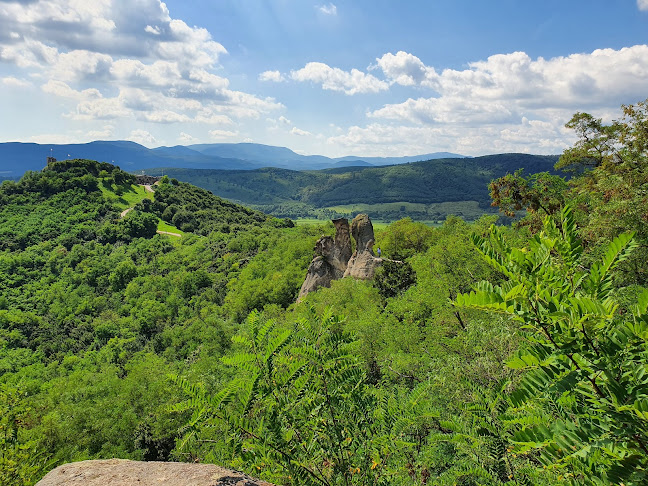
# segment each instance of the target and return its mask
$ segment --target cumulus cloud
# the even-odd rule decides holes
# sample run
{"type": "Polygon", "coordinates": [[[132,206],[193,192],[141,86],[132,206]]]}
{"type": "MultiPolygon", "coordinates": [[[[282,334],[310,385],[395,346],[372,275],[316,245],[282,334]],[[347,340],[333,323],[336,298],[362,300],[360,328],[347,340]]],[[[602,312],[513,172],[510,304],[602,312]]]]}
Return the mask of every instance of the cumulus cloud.
{"type": "Polygon", "coordinates": [[[209,131],[210,136],[215,140],[230,139],[239,135],[239,131],[233,131],[223,130],[215,129],[217,130],[213,130],[209,131]]]}
{"type": "Polygon", "coordinates": [[[228,51],[203,28],[191,27],[181,20],[172,18],[165,4],[160,0],[137,0],[137,5],[119,0],[33,0],[18,2],[0,1],[0,63],[13,64],[37,80],[41,78],[43,92],[79,102],[66,116],[72,119],[87,120],[126,117],[152,123],[169,123],[188,122],[218,124],[231,123],[233,118],[257,118],[283,106],[272,99],[232,90],[227,79],[213,73],[219,66],[219,58],[228,51]],[[95,87],[92,91],[84,90],[89,84],[95,87]]]}
{"type": "Polygon", "coordinates": [[[25,88],[33,86],[31,82],[21,79],[14,77],[10,76],[8,77],[0,78],[0,82],[4,85],[8,87],[21,88],[25,88]]]}
{"type": "Polygon", "coordinates": [[[648,11],[648,0],[637,0],[637,5],[640,11],[648,11]]]}
{"type": "Polygon", "coordinates": [[[400,50],[397,54],[387,53],[380,58],[376,59],[377,63],[375,66],[371,66],[370,69],[375,69],[380,68],[384,74],[391,82],[406,86],[422,85],[432,87],[435,85],[435,81],[438,76],[434,68],[425,66],[419,58],[409,53],[400,50]]]}
{"type": "Polygon", "coordinates": [[[444,150],[471,155],[502,152],[559,153],[574,142],[574,134],[563,126],[576,111],[586,111],[608,120],[618,116],[620,104],[632,103],[645,98],[645,81],[648,77],[648,45],[637,45],[620,49],[603,49],[547,59],[540,57],[534,60],[524,52],[493,55],[484,60],[469,63],[465,69],[447,69],[440,71],[426,65],[416,56],[402,51],[383,55],[369,68],[374,74],[382,73],[386,82],[416,89],[418,94],[397,103],[388,104],[368,112],[369,125],[355,126],[328,139],[328,143],[346,153],[384,155],[403,154],[407,150],[422,153],[431,150],[444,150]]]}
{"type": "Polygon", "coordinates": [[[469,155],[480,155],[496,153],[515,152],[541,154],[556,154],[561,152],[574,141],[564,128],[551,123],[535,120],[524,119],[519,122],[504,126],[500,125],[459,126],[453,125],[419,126],[392,125],[380,123],[372,123],[365,127],[351,126],[346,133],[327,138],[327,145],[336,147],[343,153],[353,155],[394,156],[423,154],[432,151],[446,151],[469,155]]]}
{"type": "Polygon", "coordinates": [[[327,3],[329,4],[319,6],[317,7],[319,11],[320,12],[326,15],[333,15],[333,16],[337,15],[337,6],[332,3],[327,3]]]}
{"type": "Polygon", "coordinates": [[[93,88],[79,91],[74,89],[64,82],[59,80],[51,80],[41,86],[42,91],[59,97],[68,98],[76,100],[82,100],[99,99],[103,97],[98,90],[93,88]]]}
{"type": "Polygon", "coordinates": [[[311,136],[312,134],[313,133],[297,128],[298,127],[293,127],[290,132],[292,135],[301,136],[311,136]]]}
{"type": "Polygon", "coordinates": [[[436,92],[434,97],[411,98],[401,103],[387,105],[370,113],[370,117],[405,121],[415,123],[504,123],[520,119],[530,113],[540,116],[545,112],[555,109],[573,111],[587,107],[617,106],[622,103],[642,99],[645,95],[645,81],[648,77],[648,45],[640,45],[618,50],[600,49],[588,54],[575,54],[564,57],[532,59],[524,52],[494,55],[483,61],[473,62],[464,70],[445,70],[439,74],[432,68],[426,66],[415,57],[402,52],[395,55],[388,54],[379,59],[377,65],[388,78],[399,84],[425,86],[436,92]]]}
{"type": "Polygon", "coordinates": [[[264,81],[281,82],[285,80],[284,76],[279,72],[281,71],[266,71],[262,73],[260,73],[258,78],[260,81],[264,81]]]}
{"type": "Polygon", "coordinates": [[[364,93],[375,93],[386,90],[390,87],[387,82],[380,80],[372,75],[364,73],[356,69],[352,69],[349,73],[338,68],[333,68],[324,63],[316,62],[309,62],[304,68],[291,72],[291,78],[296,81],[304,82],[309,81],[317,84],[321,84],[323,89],[343,92],[348,95],[364,93]]]}
{"type": "Polygon", "coordinates": [[[128,140],[135,142],[148,147],[151,147],[156,144],[157,140],[151,133],[145,130],[141,129],[138,129],[131,131],[127,139],[128,140]]]}
{"type": "Polygon", "coordinates": [[[98,130],[93,130],[86,132],[84,138],[94,140],[108,140],[113,136],[114,132],[114,125],[105,125],[102,129],[98,130]]]}
{"type": "Polygon", "coordinates": [[[179,137],[178,138],[179,141],[185,144],[192,144],[199,143],[199,139],[190,134],[184,133],[186,132],[181,132],[179,137]]]}

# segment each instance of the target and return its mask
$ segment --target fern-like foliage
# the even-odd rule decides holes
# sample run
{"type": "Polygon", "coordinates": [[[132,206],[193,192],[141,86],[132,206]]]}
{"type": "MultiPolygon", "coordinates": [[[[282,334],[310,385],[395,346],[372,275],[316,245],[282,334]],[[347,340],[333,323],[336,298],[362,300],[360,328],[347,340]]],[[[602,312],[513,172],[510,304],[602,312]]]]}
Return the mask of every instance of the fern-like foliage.
{"type": "Polygon", "coordinates": [[[226,447],[233,465],[261,475],[283,485],[364,485],[411,484],[412,478],[426,474],[414,464],[420,445],[436,415],[430,411],[425,383],[405,394],[367,386],[364,369],[354,349],[354,338],[343,330],[341,319],[330,314],[319,316],[313,314],[297,323],[293,330],[278,328],[273,321],[263,321],[258,313],[250,314],[247,321],[248,334],[235,337],[240,350],[222,360],[237,370],[236,377],[215,396],[208,396],[201,387],[174,377],[175,382],[190,398],[174,408],[180,412],[189,410],[193,413],[184,430],[185,445],[191,447],[191,438],[210,425],[224,429],[225,439],[213,447],[226,447]],[[410,462],[413,466],[404,470],[403,464],[410,462]]]}
{"type": "Polygon", "coordinates": [[[648,290],[641,298],[633,314],[620,314],[618,304],[611,296],[614,269],[635,247],[632,233],[621,234],[610,243],[601,260],[585,268],[583,261],[583,247],[577,236],[571,208],[564,207],[558,226],[549,217],[545,220],[544,231],[537,235],[526,248],[509,248],[497,228],[492,226],[490,240],[475,237],[474,242],[486,260],[509,279],[499,287],[486,282],[478,284],[475,291],[457,296],[455,305],[504,313],[518,320],[528,332],[529,344],[508,362],[509,367],[526,371],[523,378],[510,397],[510,414],[529,414],[527,422],[518,420],[512,439],[518,454],[535,454],[544,467],[557,469],[575,484],[648,484],[648,346],[648,290]],[[545,421],[533,420],[533,416],[544,416],[545,421]]]}

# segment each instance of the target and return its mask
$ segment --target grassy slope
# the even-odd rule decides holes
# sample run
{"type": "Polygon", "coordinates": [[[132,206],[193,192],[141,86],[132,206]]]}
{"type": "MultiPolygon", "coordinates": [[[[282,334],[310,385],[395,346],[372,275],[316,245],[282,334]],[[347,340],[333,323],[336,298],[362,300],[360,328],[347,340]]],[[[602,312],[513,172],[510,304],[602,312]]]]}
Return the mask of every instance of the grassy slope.
{"type": "Polygon", "coordinates": [[[153,194],[148,192],[143,186],[135,185],[129,185],[125,184],[119,185],[114,184],[110,185],[106,185],[104,181],[99,183],[99,188],[106,199],[113,201],[116,205],[122,209],[132,207],[141,201],[146,198],[153,200],[153,194]]]}
{"type": "MultiPolygon", "coordinates": [[[[106,199],[112,202],[121,209],[125,209],[130,208],[145,199],[154,200],[153,193],[149,192],[142,185],[130,185],[126,184],[118,185],[114,184],[110,185],[106,185],[104,181],[100,181],[99,188],[106,199]]],[[[173,226],[159,219],[157,230],[177,234],[183,236],[186,234],[174,226],[173,226]]],[[[173,235],[167,235],[173,238],[173,235]]]]}

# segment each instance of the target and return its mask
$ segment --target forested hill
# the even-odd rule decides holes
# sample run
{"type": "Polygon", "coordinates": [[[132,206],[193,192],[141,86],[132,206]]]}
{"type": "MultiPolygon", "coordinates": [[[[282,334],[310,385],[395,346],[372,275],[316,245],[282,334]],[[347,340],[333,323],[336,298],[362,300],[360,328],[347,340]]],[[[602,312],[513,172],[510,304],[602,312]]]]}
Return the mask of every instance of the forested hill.
{"type": "MultiPolygon", "coordinates": [[[[472,158],[440,159],[381,167],[348,167],[315,171],[295,171],[273,168],[260,169],[249,171],[172,169],[164,170],[171,176],[207,189],[220,196],[246,204],[279,216],[301,216],[304,211],[358,204],[375,205],[393,203],[410,203],[426,205],[447,202],[476,201],[485,213],[490,207],[488,185],[491,180],[523,168],[527,174],[547,171],[555,173],[554,166],[559,157],[522,154],[501,154],[472,158]]],[[[374,216],[382,208],[372,208],[374,216]]]]}
{"type": "Polygon", "coordinates": [[[135,177],[110,164],[84,160],[51,163],[41,172],[27,172],[20,181],[4,181],[0,186],[0,484],[7,486],[33,484],[44,472],[61,463],[90,458],[170,459],[185,415],[168,412],[180,391],[169,383],[167,373],[206,377],[213,385],[225,379],[219,359],[231,347],[230,338],[247,312],[271,303],[281,309],[294,302],[321,228],[293,228],[291,223],[225,201],[200,188],[165,177],[152,194],[134,183],[135,177]],[[155,234],[161,229],[174,235],[155,234]]]}

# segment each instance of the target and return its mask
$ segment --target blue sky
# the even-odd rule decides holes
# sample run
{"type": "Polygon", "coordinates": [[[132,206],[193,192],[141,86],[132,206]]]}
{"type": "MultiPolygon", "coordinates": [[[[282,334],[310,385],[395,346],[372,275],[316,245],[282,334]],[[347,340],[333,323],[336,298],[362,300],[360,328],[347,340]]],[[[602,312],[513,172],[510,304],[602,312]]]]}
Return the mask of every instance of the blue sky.
{"type": "Polygon", "coordinates": [[[575,139],[563,126],[575,111],[586,111],[610,121],[620,115],[620,106],[648,98],[648,0],[545,0],[539,3],[526,0],[438,0],[397,2],[392,0],[314,2],[309,0],[115,0],[0,0],[0,141],[63,143],[126,139],[149,146],[244,141],[286,146],[301,153],[330,155],[408,155],[445,151],[474,155],[506,152],[559,153],[575,139]]]}

